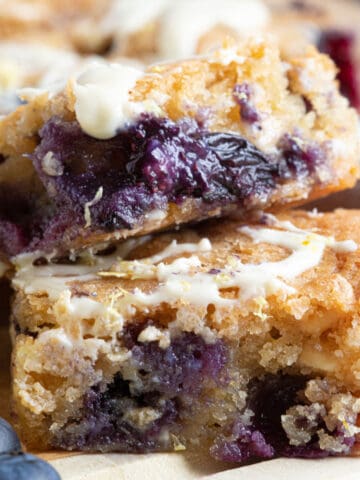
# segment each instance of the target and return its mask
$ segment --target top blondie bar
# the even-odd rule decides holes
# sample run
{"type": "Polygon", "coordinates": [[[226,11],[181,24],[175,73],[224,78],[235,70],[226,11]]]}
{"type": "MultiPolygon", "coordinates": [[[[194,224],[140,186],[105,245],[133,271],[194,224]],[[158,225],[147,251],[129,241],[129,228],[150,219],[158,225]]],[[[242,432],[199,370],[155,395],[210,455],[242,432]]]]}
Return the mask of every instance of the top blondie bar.
{"type": "Polygon", "coordinates": [[[43,90],[27,92],[27,103],[0,120],[0,245],[3,255],[8,257],[24,252],[37,250],[62,253],[95,246],[103,250],[108,242],[234,212],[242,217],[257,209],[276,210],[305,202],[354,185],[359,175],[358,117],[340,93],[335,78],[336,70],[331,60],[311,47],[302,55],[284,60],[274,42],[267,38],[253,38],[238,44],[231,44],[202,57],[149,67],[146,72],[124,65],[103,62],[95,64],[79,76],[70,79],[65,89],[59,93],[43,90]]]}

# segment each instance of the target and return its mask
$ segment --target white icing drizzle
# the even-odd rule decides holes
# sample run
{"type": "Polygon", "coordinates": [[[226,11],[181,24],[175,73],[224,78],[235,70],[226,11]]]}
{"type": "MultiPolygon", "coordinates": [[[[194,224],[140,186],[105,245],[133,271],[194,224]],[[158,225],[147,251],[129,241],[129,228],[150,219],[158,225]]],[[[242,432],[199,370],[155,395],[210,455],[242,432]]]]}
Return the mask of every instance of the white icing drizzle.
{"type": "Polygon", "coordinates": [[[139,105],[129,100],[129,93],[134,87],[138,78],[144,73],[140,70],[126,65],[106,63],[99,63],[91,67],[71,82],[76,99],[75,104],[75,111],[77,119],[83,130],[88,134],[96,138],[103,139],[107,139],[113,137],[119,129],[123,128],[126,124],[131,122],[141,111],[139,105]]]}
{"type": "MultiPolygon", "coordinates": [[[[206,306],[212,303],[218,305],[235,305],[239,300],[244,301],[255,298],[265,298],[270,295],[281,292],[284,296],[295,293],[296,289],[287,283],[319,264],[321,260],[326,247],[330,248],[339,253],[356,251],[357,245],[351,240],[341,241],[297,228],[288,221],[275,223],[278,229],[246,226],[239,228],[239,232],[249,237],[256,243],[265,243],[279,246],[292,251],[289,256],[279,261],[254,264],[243,264],[239,258],[234,256],[218,274],[213,274],[200,271],[201,263],[200,259],[194,255],[188,258],[178,258],[169,264],[149,265],[148,260],[136,261],[134,278],[134,269],[122,270],[119,276],[129,276],[133,278],[156,279],[159,285],[152,293],[148,294],[136,289],[124,296],[123,302],[135,305],[155,305],[164,302],[169,303],[180,301],[199,306],[206,306]],[[238,288],[238,299],[233,300],[224,298],[221,294],[221,289],[238,288]]],[[[106,272],[110,275],[118,276],[116,272],[106,272]]]]}
{"type": "Polygon", "coordinates": [[[86,228],[90,227],[91,225],[91,213],[90,208],[95,205],[99,202],[101,201],[103,194],[103,188],[101,185],[97,191],[94,197],[91,201],[85,203],[84,207],[85,227],[86,228]]]}
{"type": "Polygon", "coordinates": [[[188,243],[178,244],[176,240],[173,240],[168,247],[167,247],[161,252],[152,256],[147,258],[147,262],[155,264],[160,262],[163,260],[172,256],[179,255],[185,253],[206,252],[211,251],[212,247],[211,242],[206,238],[202,238],[199,243],[188,243]]]}
{"type": "Polygon", "coordinates": [[[97,272],[108,269],[119,259],[125,258],[131,251],[149,240],[150,236],[146,236],[138,238],[132,238],[125,241],[118,245],[116,251],[112,254],[107,256],[95,255],[90,250],[81,255],[81,262],[70,264],[55,264],[51,263],[51,259],[56,256],[55,252],[49,255],[44,255],[44,253],[39,251],[27,254],[21,254],[12,258],[12,262],[16,269],[16,273],[12,284],[17,288],[23,290],[25,294],[46,293],[51,300],[57,300],[63,291],[68,289],[68,283],[75,281],[83,281],[92,280],[97,278],[97,272]],[[49,263],[45,265],[33,265],[34,261],[41,257],[46,258],[49,263]]]}
{"type": "MultiPolygon", "coordinates": [[[[81,344],[83,348],[92,359],[97,357],[99,350],[110,349],[112,344],[116,344],[116,334],[121,330],[124,320],[122,313],[115,307],[116,295],[106,303],[87,296],[72,296],[69,286],[70,281],[88,281],[98,278],[95,274],[103,269],[108,269],[115,263],[120,265],[131,264],[136,265],[137,262],[127,262],[122,260],[134,249],[148,241],[151,237],[145,236],[140,238],[130,239],[120,244],[114,254],[107,256],[91,256],[87,264],[62,265],[50,263],[42,266],[33,266],[34,260],[42,256],[40,252],[33,254],[22,254],[13,259],[17,272],[13,281],[15,287],[23,290],[25,294],[46,293],[53,302],[52,310],[59,323],[59,327],[39,334],[39,341],[47,343],[51,340],[59,343],[63,348],[70,349],[76,348],[81,344]],[[86,319],[95,319],[90,324],[80,321],[86,319]],[[111,336],[110,342],[97,337],[111,336]]],[[[173,242],[159,254],[145,260],[159,261],[179,254],[191,252],[206,252],[212,247],[208,239],[202,239],[198,244],[194,243],[177,244],[173,242]]],[[[144,342],[158,340],[161,348],[166,348],[170,342],[170,333],[149,327],[140,333],[139,341],[144,342]]],[[[200,266],[196,256],[189,259],[178,258],[173,264],[178,271],[188,271],[188,265],[200,266]]],[[[51,261],[52,254],[46,260],[51,261]]],[[[165,272],[167,267],[162,263],[165,272]]],[[[140,274],[144,275],[143,267],[140,274]]],[[[148,264],[149,269],[153,266],[148,264]]]]}
{"type": "MultiPolygon", "coordinates": [[[[51,264],[42,266],[33,266],[32,262],[35,258],[31,255],[28,256],[28,262],[24,263],[26,254],[20,255],[17,261],[21,260],[23,264],[21,268],[16,274],[12,284],[17,288],[23,290],[25,294],[30,295],[28,294],[46,293],[51,300],[56,300],[63,291],[68,288],[68,284],[73,281],[86,281],[96,278],[96,273],[99,267],[98,263],[92,266],[88,265],[55,265],[51,264]]],[[[107,264],[104,261],[104,266],[107,264]]]]}
{"type": "MultiPolygon", "coordinates": [[[[86,265],[49,265],[33,267],[34,256],[22,255],[16,258],[18,270],[13,283],[16,287],[24,289],[25,293],[46,292],[53,299],[58,299],[64,290],[68,290],[68,282],[74,280],[84,280],[96,278],[96,273],[102,276],[136,279],[153,279],[157,281],[157,287],[150,294],[135,288],[131,293],[123,291],[115,303],[115,308],[122,312],[128,311],[129,306],[143,305],[148,306],[179,301],[197,306],[206,306],[211,303],[221,306],[235,306],[239,301],[244,302],[250,299],[265,298],[271,294],[280,293],[285,296],[297,292],[291,282],[306,271],[317,266],[321,261],[325,248],[330,248],[339,253],[353,252],[358,248],[353,240],[342,241],[298,228],[288,221],[279,221],[269,214],[267,218],[272,227],[255,227],[243,226],[238,229],[239,233],[251,238],[253,242],[270,244],[282,247],[290,251],[289,255],[279,261],[243,264],[237,256],[230,256],[225,266],[218,272],[211,273],[203,271],[201,259],[194,253],[205,254],[211,251],[211,242],[205,238],[196,243],[178,244],[174,241],[162,251],[155,255],[139,260],[127,261],[123,260],[132,249],[147,241],[149,237],[129,240],[123,243],[113,255],[105,257],[93,257],[93,263],[86,265]],[[222,289],[235,288],[239,291],[236,299],[228,299],[223,296],[222,289]],[[174,256],[178,257],[168,263],[163,261],[174,256]],[[185,253],[193,254],[187,257],[179,256],[185,253]]],[[[73,308],[84,318],[85,307],[82,302],[89,302],[88,298],[80,301],[74,300],[73,308]]],[[[88,306],[91,310],[97,302],[91,299],[92,304],[88,306]]]]}
{"type": "Polygon", "coordinates": [[[106,63],[102,57],[89,55],[85,57],[64,49],[43,45],[36,42],[28,43],[12,41],[0,42],[0,113],[5,114],[15,110],[19,104],[18,100],[32,101],[36,97],[46,94],[51,98],[65,88],[69,77],[79,75],[94,64],[106,63]]]}
{"type": "Polygon", "coordinates": [[[357,248],[356,243],[351,240],[337,242],[333,237],[326,237],[299,229],[294,226],[289,222],[278,222],[278,226],[287,228],[288,231],[263,228],[257,229],[258,228],[243,227],[239,229],[240,232],[252,238],[255,243],[266,243],[283,247],[292,251],[288,257],[280,261],[274,262],[267,262],[256,265],[243,265],[240,272],[239,285],[241,290],[241,294],[244,298],[257,297],[264,297],[280,289],[291,294],[295,290],[284,283],[284,280],[291,280],[299,276],[306,271],[318,265],[322,258],[325,248],[329,247],[338,252],[354,252],[357,248]]]}
{"type": "Polygon", "coordinates": [[[197,256],[192,256],[188,258],[181,257],[176,259],[168,265],[162,263],[158,266],[155,265],[168,258],[186,253],[207,252],[211,250],[211,244],[209,240],[205,238],[198,243],[188,243],[178,244],[176,240],[172,241],[169,246],[159,253],[141,260],[119,261],[113,265],[111,271],[102,271],[97,274],[103,277],[110,277],[138,279],[150,279],[156,277],[156,272],[162,272],[162,275],[165,276],[172,273],[175,269],[176,273],[187,273],[190,267],[197,267],[201,265],[197,256]]]}

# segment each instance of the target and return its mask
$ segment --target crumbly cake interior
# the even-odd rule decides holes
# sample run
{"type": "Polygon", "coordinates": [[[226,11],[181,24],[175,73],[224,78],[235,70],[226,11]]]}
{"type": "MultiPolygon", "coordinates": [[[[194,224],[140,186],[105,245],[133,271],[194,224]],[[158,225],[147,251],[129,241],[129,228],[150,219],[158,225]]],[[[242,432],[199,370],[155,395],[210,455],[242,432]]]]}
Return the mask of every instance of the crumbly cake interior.
{"type": "Polygon", "coordinates": [[[237,220],[215,221],[177,232],[132,239],[95,255],[65,258],[27,254],[17,257],[17,271],[13,283],[16,293],[13,306],[12,326],[14,343],[13,364],[14,409],[22,437],[29,446],[102,451],[142,452],[164,450],[204,449],[216,459],[235,462],[279,456],[319,457],[350,454],[356,445],[359,432],[357,417],[360,410],[359,389],[358,319],[359,275],[359,211],[338,210],[334,213],[320,214],[298,211],[277,216],[261,215],[247,226],[237,220]]]}
{"type": "Polygon", "coordinates": [[[102,65],[69,84],[67,92],[49,98],[45,92],[0,121],[1,146],[0,179],[0,249],[9,256],[25,251],[82,248],[114,238],[118,239],[236,210],[245,212],[261,208],[278,208],[283,205],[297,204],[353,185],[358,175],[358,151],[357,116],[338,91],[334,67],[329,59],[310,48],[305,55],[283,61],[276,46],[264,40],[254,39],[237,46],[231,45],[202,58],[151,67],[146,75],[125,67],[102,65]],[[127,76],[138,78],[132,86],[125,83],[127,76]],[[125,82],[118,90],[109,79],[125,82]],[[129,88],[129,98],[123,97],[129,88]],[[9,209],[14,203],[19,208],[9,209]]]}

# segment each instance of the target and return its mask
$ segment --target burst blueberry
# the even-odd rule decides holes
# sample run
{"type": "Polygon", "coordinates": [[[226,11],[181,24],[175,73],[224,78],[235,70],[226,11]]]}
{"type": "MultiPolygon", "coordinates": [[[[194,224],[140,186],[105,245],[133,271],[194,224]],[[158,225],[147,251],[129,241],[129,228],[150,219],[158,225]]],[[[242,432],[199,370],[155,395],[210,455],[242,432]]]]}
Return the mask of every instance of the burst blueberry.
{"type": "MultiPolygon", "coordinates": [[[[215,440],[210,452],[215,459],[224,461],[241,463],[253,459],[270,458],[276,456],[311,458],[320,458],[336,455],[336,451],[332,451],[320,448],[318,436],[316,430],[322,430],[332,437],[341,446],[343,451],[349,452],[355,441],[354,435],[350,435],[345,430],[343,425],[339,425],[333,431],[329,431],[323,419],[319,415],[316,420],[318,424],[311,439],[305,444],[297,446],[291,445],[281,422],[281,418],[291,406],[303,405],[305,400],[302,394],[308,378],[298,375],[293,376],[284,374],[273,375],[268,374],[261,378],[250,381],[248,388],[247,406],[253,413],[250,423],[244,424],[241,418],[235,421],[227,433],[219,435],[215,440]]],[[[306,427],[306,418],[303,418],[304,423],[306,427]]],[[[299,417],[298,422],[303,420],[299,417]]]]}
{"type": "MultiPolygon", "coordinates": [[[[132,229],[140,224],[144,215],[155,209],[165,209],[169,202],[180,206],[187,199],[200,200],[204,216],[215,208],[237,203],[240,208],[258,202],[263,206],[278,184],[308,173],[314,176],[316,168],[324,158],[318,145],[308,146],[303,139],[304,148],[299,149],[294,142],[279,148],[279,156],[267,156],[242,136],[234,133],[210,132],[194,119],[186,118],[176,121],[144,115],[135,124],[108,140],[98,140],[85,134],[76,121],[68,122],[55,117],[49,120],[40,131],[41,140],[32,158],[38,177],[43,185],[46,208],[39,208],[34,197],[22,198],[3,183],[0,189],[0,229],[0,248],[10,256],[25,250],[30,251],[35,249],[50,250],[59,243],[70,242],[85,228],[85,205],[91,203],[102,192],[97,201],[92,203],[89,229],[111,232],[118,229],[132,229]],[[19,208],[13,208],[13,202],[19,204],[19,208]]],[[[242,106],[242,112],[251,120],[250,106],[242,106]]]]}
{"type": "Polygon", "coordinates": [[[126,328],[123,337],[124,343],[131,352],[131,371],[137,371],[136,381],[128,379],[118,372],[113,381],[105,390],[96,385],[87,393],[82,410],[82,418],[69,423],[53,444],[62,448],[130,452],[139,452],[154,451],[169,447],[166,435],[161,435],[162,431],[176,433],[179,429],[179,418],[182,413],[182,405],[186,403],[187,410],[197,400],[207,382],[221,383],[221,374],[227,358],[225,345],[220,341],[208,345],[201,337],[188,333],[183,333],[173,340],[168,348],[160,348],[157,342],[138,343],[137,339],[142,327],[135,325],[126,328]],[[129,412],[139,412],[145,410],[151,418],[147,424],[140,426],[130,420],[129,412]]]}

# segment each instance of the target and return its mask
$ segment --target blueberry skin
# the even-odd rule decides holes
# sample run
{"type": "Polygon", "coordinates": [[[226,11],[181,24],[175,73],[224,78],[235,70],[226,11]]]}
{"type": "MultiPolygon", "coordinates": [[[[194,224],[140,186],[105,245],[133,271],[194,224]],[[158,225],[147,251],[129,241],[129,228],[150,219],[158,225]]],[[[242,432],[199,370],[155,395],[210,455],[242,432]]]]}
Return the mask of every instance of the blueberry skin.
{"type": "Polygon", "coordinates": [[[21,453],[16,455],[6,454],[0,455],[0,480],[61,480],[60,476],[52,466],[44,461],[30,454],[21,453]]]}
{"type": "Polygon", "coordinates": [[[16,433],[9,423],[0,417],[0,454],[13,453],[18,453],[22,450],[20,442],[18,437],[16,433]]]}

